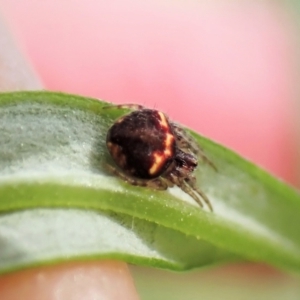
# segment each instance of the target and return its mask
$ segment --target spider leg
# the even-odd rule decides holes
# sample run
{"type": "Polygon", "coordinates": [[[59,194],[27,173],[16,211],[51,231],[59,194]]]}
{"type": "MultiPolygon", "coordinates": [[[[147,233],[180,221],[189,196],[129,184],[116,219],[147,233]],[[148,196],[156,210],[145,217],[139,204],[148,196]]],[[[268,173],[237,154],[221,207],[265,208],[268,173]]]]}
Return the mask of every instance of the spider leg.
{"type": "Polygon", "coordinates": [[[188,150],[192,152],[193,154],[198,155],[199,151],[200,153],[200,148],[199,146],[193,137],[186,132],[181,126],[176,123],[171,122],[171,124],[178,146],[183,150],[188,150]]]}
{"type": "Polygon", "coordinates": [[[111,104],[112,105],[108,105],[101,108],[104,109],[115,109],[113,108],[120,109],[124,109],[137,110],[141,110],[146,108],[142,105],[136,104],[121,104],[117,105],[111,104]]]}
{"type": "Polygon", "coordinates": [[[192,188],[188,185],[182,180],[179,180],[177,176],[172,173],[170,175],[170,180],[186,193],[194,199],[202,209],[203,207],[203,206],[202,202],[200,198],[196,196],[192,188]]]}
{"type": "MultiPolygon", "coordinates": [[[[212,212],[213,210],[213,208],[210,201],[204,192],[200,189],[196,187],[195,182],[196,182],[196,178],[193,176],[191,176],[185,179],[186,184],[193,190],[191,191],[193,191],[201,197],[207,205],[212,212]]],[[[197,197],[198,199],[200,198],[198,197],[197,197]]],[[[198,202],[197,199],[196,201],[198,202]]]]}
{"type": "Polygon", "coordinates": [[[199,157],[206,163],[216,171],[217,171],[217,169],[215,165],[205,154],[203,150],[198,144],[195,139],[176,123],[171,123],[176,139],[178,145],[181,150],[190,151],[195,155],[199,157]]]}
{"type": "Polygon", "coordinates": [[[147,187],[158,190],[166,190],[168,187],[168,183],[164,180],[161,178],[157,178],[150,180],[145,180],[136,178],[129,176],[116,168],[116,167],[106,164],[106,167],[110,173],[115,175],[119,177],[119,178],[132,185],[136,186],[140,186],[147,187]]]}
{"type": "Polygon", "coordinates": [[[202,199],[206,204],[212,212],[213,210],[212,206],[208,198],[203,191],[196,187],[195,184],[195,177],[189,177],[183,180],[180,180],[179,177],[172,173],[170,173],[169,176],[169,180],[175,184],[186,193],[192,197],[198,204],[202,209],[203,207],[202,199]]]}

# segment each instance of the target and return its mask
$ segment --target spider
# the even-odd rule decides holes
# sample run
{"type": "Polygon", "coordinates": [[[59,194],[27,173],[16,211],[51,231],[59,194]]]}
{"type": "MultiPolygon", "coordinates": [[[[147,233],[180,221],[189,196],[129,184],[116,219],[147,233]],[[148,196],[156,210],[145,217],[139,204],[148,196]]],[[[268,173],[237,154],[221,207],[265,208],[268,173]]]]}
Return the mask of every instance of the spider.
{"type": "Polygon", "coordinates": [[[165,190],[176,185],[195,200],[203,208],[202,199],[206,203],[210,210],[214,211],[208,197],[196,186],[196,178],[193,173],[198,164],[198,156],[216,170],[215,166],[207,157],[201,148],[191,136],[179,125],[169,120],[166,114],[158,110],[150,109],[140,105],[132,104],[124,104],[122,105],[110,105],[103,108],[131,109],[130,113],[119,118],[115,122],[108,130],[106,140],[106,145],[111,156],[118,168],[110,165],[108,166],[111,172],[132,185],[144,186],[160,190],[165,190]]]}

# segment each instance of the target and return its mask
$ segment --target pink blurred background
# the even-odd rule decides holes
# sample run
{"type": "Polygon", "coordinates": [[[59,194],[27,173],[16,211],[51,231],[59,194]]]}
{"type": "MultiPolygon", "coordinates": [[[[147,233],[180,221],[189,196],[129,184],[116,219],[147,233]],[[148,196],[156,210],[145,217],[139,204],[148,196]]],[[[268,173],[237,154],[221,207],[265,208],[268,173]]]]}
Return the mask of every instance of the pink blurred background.
{"type": "Polygon", "coordinates": [[[0,0],[0,9],[16,40],[42,80],[46,89],[63,91],[95,97],[118,103],[134,102],[161,109],[172,118],[205,135],[231,148],[275,174],[294,184],[296,184],[294,139],[291,119],[295,94],[294,46],[293,25],[286,7],[266,1],[190,1],[126,0],[107,1],[95,0],[42,0],[0,0]]]}

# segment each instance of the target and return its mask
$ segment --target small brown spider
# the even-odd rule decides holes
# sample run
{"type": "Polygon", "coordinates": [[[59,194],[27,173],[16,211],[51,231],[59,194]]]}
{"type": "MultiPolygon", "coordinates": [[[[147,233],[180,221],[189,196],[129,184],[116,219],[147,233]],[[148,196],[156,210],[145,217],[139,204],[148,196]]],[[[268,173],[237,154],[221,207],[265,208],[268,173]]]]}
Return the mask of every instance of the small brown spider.
{"type": "Polygon", "coordinates": [[[106,141],[107,147],[114,161],[119,168],[109,166],[110,170],[115,174],[132,185],[145,186],[160,190],[165,190],[169,187],[176,185],[189,195],[203,208],[201,199],[203,199],[211,211],[213,211],[212,205],[207,197],[201,190],[196,187],[196,179],[193,173],[198,164],[198,155],[212,167],[216,169],[214,165],[205,155],[194,139],[179,125],[170,121],[166,115],[160,111],[146,108],[140,105],[130,104],[123,105],[107,106],[103,108],[127,108],[133,110],[131,113],[121,117],[112,125],[108,131],[106,141]]]}

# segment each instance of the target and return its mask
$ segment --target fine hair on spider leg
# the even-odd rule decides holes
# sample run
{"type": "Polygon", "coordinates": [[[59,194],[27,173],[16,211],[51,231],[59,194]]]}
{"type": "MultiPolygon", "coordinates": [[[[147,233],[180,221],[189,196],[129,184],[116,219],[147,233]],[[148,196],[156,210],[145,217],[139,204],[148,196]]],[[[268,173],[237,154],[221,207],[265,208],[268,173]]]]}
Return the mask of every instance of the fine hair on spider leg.
{"type": "Polygon", "coordinates": [[[214,168],[214,171],[218,172],[218,170],[214,163],[202,152],[201,152],[199,156],[201,157],[203,161],[209,165],[213,170],[214,168]]]}
{"type": "Polygon", "coordinates": [[[201,199],[205,202],[211,211],[213,211],[212,205],[211,204],[208,198],[204,193],[204,192],[197,188],[195,185],[196,178],[193,176],[186,178],[183,180],[179,180],[176,176],[175,174],[170,174],[170,180],[186,193],[194,199],[202,209],[203,207],[203,203],[201,199]]]}
{"type": "Polygon", "coordinates": [[[207,157],[202,148],[197,142],[187,131],[180,127],[180,125],[176,123],[172,122],[172,126],[178,145],[181,150],[186,150],[190,151],[195,155],[200,158],[212,168],[217,172],[217,168],[213,162],[207,157]]]}
{"type": "Polygon", "coordinates": [[[205,193],[201,190],[197,188],[195,188],[194,193],[195,191],[198,195],[202,196],[201,197],[207,205],[209,207],[210,211],[211,211],[213,212],[213,208],[208,198],[205,193]]]}
{"type": "Polygon", "coordinates": [[[203,205],[201,199],[205,202],[211,211],[213,211],[212,205],[211,205],[210,201],[204,192],[200,189],[195,186],[195,177],[191,177],[193,178],[188,178],[184,180],[185,183],[189,190],[187,193],[202,207],[203,207],[203,205]]]}
{"type": "Polygon", "coordinates": [[[200,150],[200,148],[196,141],[195,140],[191,135],[187,133],[187,131],[182,128],[179,124],[172,122],[171,124],[174,131],[175,136],[180,148],[182,148],[182,150],[188,150],[192,152],[193,154],[197,155],[200,150]]]}

